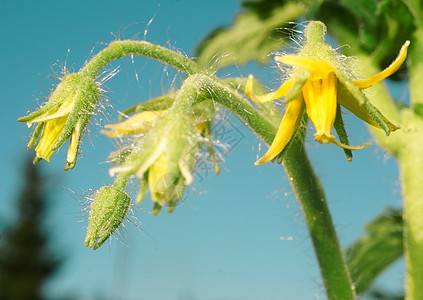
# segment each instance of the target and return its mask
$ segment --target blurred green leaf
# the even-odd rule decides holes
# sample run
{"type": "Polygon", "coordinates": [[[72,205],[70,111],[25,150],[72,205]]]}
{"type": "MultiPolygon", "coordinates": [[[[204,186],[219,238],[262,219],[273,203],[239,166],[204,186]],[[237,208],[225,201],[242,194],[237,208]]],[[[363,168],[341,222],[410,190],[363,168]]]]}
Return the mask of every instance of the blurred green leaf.
{"type": "Polygon", "coordinates": [[[371,299],[380,300],[404,300],[405,297],[403,292],[398,293],[397,291],[396,293],[377,289],[373,290],[372,289],[369,293],[369,297],[370,295],[371,299]]]}
{"type": "Polygon", "coordinates": [[[244,12],[238,15],[235,19],[233,26],[224,28],[219,28],[214,31],[200,43],[196,50],[194,55],[200,65],[205,66],[212,64],[217,60],[220,67],[236,64],[243,64],[251,60],[256,60],[261,63],[266,63],[269,59],[268,54],[284,45],[282,39],[290,35],[291,31],[287,29],[294,25],[288,22],[294,21],[306,12],[306,5],[301,1],[280,1],[262,0],[260,1],[249,1],[244,3],[244,12]]]}
{"type": "Polygon", "coordinates": [[[379,3],[378,10],[379,22],[381,27],[380,31],[382,36],[376,54],[380,57],[381,63],[381,68],[384,68],[388,66],[396,56],[401,46],[407,40],[412,40],[412,35],[415,29],[414,17],[402,0],[386,0],[379,3]]]}
{"type": "Polygon", "coordinates": [[[379,216],[366,225],[364,235],[346,250],[346,259],[351,275],[352,280],[355,285],[357,294],[362,294],[366,292],[376,277],[392,264],[396,260],[403,255],[403,238],[402,215],[402,211],[398,209],[388,208],[379,216]]]}
{"type": "Polygon", "coordinates": [[[423,104],[422,104],[417,103],[413,105],[413,110],[415,114],[422,118],[423,118],[423,104]]]}
{"type": "MultiPolygon", "coordinates": [[[[408,39],[410,39],[415,29],[414,19],[412,14],[403,0],[368,0],[344,0],[340,1],[328,0],[322,4],[320,8],[316,13],[317,18],[321,19],[328,27],[329,32],[341,43],[349,44],[355,52],[362,51],[371,56],[379,63],[381,68],[387,67],[396,56],[403,43],[408,39]]],[[[347,54],[353,55],[356,53],[352,52],[347,54]]]]}
{"type": "Polygon", "coordinates": [[[341,0],[342,4],[346,7],[359,19],[363,22],[364,22],[369,26],[376,26],[377,21],[375,17],[377,8],[377,5],[378,1],[374,0],[341,0]]]}

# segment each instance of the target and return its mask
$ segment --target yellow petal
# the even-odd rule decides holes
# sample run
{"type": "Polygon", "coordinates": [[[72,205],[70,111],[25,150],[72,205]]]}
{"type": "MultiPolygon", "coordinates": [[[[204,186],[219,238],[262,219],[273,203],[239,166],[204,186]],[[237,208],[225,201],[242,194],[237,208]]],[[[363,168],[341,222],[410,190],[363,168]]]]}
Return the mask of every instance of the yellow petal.
{"type": "Polygon", "coordinates": [[[304,101],[307,108],[307,114],[314,125],[316,129],[316,135],[315,133],[316,140],[322,143],[331,143],[334,137],[331,132],[336,116],[337,98],[337,81],[334,73],[329,73],[326,77],[321,80],[311,80],[307,82],[303,88],[304,101]]]}
{"type": "Polygon", "coordinates": [[[290,140],[299,126],[304,110],[304,102],[301,94],[287,104],[287,108],[274,139],[269,149],[266,154],[262,157],[255,163],[256,165],[268,162],[274,158],[283,150],[290,140]]]}
{"type": "Polygon", "coordinates": [[[51,150],[53,145],[57,140],[65,125],[67,119],[67,115],[62,117],[46,121],[39,141],[35,149],[37,156],[49,162],[51,155],[55,152],[51,150]]]}
{"type": "Polygon", "coordinates": [[[206,127],[206,123],[204,122],[200,123],[199,123],[195,126],[198,133],[200,133],[200,134],[204,132],[206,127]]]}
{"type": "Polygon", "coordinates": [[[369,88],[378,82],[391,75],[397,71],[404,61],[406,57],[407,53],[407,49],[410,43],[411,42],[407,40],[401,48],[401,49],[396,59],[385,69],[379,73],[368,78],[369,79],[361,80],[353,80],[353,82],[358,88],[363,89],[369,88]]]}
{"type": "Polygon", "coordinates": [[[294,83],[294,78],[291,78],[287,80],[280,86],[276,92],[271,92],[267,94],[260,96],[254,94],[253,89],[253,83],[254,77],[250,74],[247,81],[246,88],[245,92],[247,96],[255,102],[258,103],[263,103],[277,99],[286,96],[294,83]]]}
{"type": "Polygon", "coordinates": [[[102,131],[102,133],[110,137],[116,138],[121,136],[133,134],[140,133],[144,132],[150,128],[156,120],[158,118],[164,114],[167,110],[162,110],[158,111],[144,111],[136,114],[129,118],[123,122],[115,124],[108,124],[104,127],[111,130],[107,131],[102,131]]]}
{"type": "Polygon", "coordinates": [[[300,56],[292,55],[286,55],[279,57],[275,57],[275,60],[287,65],[302,67],[303,68],[310,72],[311,76],[310,80],[316,80],[324,78],[330,73],[334,72],[334,67],[329,63],[323,60],[314,59],[300,56]]]}

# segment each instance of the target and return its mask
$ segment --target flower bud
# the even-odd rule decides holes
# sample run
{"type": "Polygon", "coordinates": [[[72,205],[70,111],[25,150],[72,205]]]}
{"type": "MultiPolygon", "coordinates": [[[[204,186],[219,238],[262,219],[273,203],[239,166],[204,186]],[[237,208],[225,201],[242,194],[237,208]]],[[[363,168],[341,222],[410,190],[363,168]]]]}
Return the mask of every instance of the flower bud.
{"type": "Polygon", "coordinates": [[[99,248],[121,224],[125,220],[131,201],[130,196],[121,189],[114,186],[104,186],[95,193],[93,202],[90,207],[90,212],[89,221],[85,243],[86,246],[95,250],[99,248]]]}
{"type": "Polygon", "coordinates": [[[92,115],[93,115],[96,104],[101,94],[100,88],[93,78],[82,75],[79,73],[72,73],[64,76],[61,82],[56,88],[50,96],[48,101],[38,110],[18,119],[19,122],[26,122],[29,128],[34,123],[38,123],[28,144],[28,148],[32,148],[38,141],[36,148],[36,157],[34,163],[38,162],[42,159],[49,161],[52,154],[62,146],[67,139],[70,139],[65,170],[71,169],[75,166],[81,138],[92,115]]]}

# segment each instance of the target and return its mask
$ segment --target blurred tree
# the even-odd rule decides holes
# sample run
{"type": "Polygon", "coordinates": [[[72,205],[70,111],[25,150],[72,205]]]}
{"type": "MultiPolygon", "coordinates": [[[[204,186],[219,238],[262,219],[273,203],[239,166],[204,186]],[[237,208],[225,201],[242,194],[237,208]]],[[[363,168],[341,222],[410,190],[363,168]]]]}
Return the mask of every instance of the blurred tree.
{"type": "Polygon", "coordinates": [[[47,194],[42,178],[37,167],[29,161],[25,164],[23,186],[18,201],[18,212],[16,221],[13,225],[6,226],[1,236],[0,243],[0,299],[29,299],[34,300],[39,299],[43,299],[42,290],[44,284],[58,267],[60,262],[51,252],[48,247],[48,235],[45,231],[43,221],[46,210],[47,194]]]}

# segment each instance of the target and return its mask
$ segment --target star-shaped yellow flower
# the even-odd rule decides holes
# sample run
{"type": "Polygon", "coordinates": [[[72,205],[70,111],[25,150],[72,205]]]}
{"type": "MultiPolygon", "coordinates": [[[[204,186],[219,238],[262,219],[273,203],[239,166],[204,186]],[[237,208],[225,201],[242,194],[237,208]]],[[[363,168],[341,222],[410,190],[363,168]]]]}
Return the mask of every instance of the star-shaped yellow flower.
{"type": "Polygon", "coordinates": [[[337,141],[331,133],[337,114],[337,108],[339,104],[346,108],[358,117],[369,124],[383,129],[387,134],[400,128],[387,120],[375,107],[370,104],[361,90],[372,86],[395,72],[405,60],[409,41],[403,45],[397,58],[383,71],[364,80],[352,80],[335,51],[323,41],[326,30],[326,26],[320,22],[310,22],[305,31],[305,45],[297,55],[276,56],[276,60],[281,63],[293,67],[293,76],[284,82],[277,91],[258,96],[253,93],[253,75],[249,76],[246,88],[246,94],[256,102],[262,103],[284,97],[287,107],[274,140],[266,154],[256,162],[256,165],[271,161],[286,147],[299,126],[305,109],[316,130],[315,140],[321,143],[332,143],[348,150],[358,150],[370,145],[352,146],[337,141]]]}

